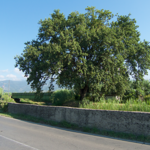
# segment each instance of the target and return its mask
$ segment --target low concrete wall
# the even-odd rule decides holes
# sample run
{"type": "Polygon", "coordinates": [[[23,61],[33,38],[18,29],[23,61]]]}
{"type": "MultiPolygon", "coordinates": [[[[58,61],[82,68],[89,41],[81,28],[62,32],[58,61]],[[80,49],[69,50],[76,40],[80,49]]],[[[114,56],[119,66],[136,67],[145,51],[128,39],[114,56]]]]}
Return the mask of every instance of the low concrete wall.
{"type": "Polygon", "coordinates": [[[127,133],[131,133],[139,135],[150,135],[150,113],[148,112],[134,112],[120,111],[100,110],[87,109],[77,108],[66,107],[56,106],[43,106],[26,104],[8,103],[8,111],[9,113],[18,114],[24,114],[36,117],[42,117],[43,119],[56,121],[58,122],[63,121],[67,121],[67,122],[76,124],[80,126],[97,127],[98,129],[102,129],[110,131],[122,132],[127,133]]]}

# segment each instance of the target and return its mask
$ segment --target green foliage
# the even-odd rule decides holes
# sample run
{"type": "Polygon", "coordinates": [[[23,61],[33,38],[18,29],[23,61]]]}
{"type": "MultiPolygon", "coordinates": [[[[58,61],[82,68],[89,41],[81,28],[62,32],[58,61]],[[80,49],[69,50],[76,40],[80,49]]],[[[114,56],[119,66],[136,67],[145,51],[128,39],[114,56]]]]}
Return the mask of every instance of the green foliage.
{"type": "Polygon", "coordinates": [[[136,99],[136,91],[133,89],[129,89],[131,90],[127,90],[124,95],[122,99],[123,99],[124,103],[125,102],[130,99],[133,98],[131,99],[136,99]]]}
{"type": "Polygon", "coordinates": [[[150,105],[150,95],[147,95],[144,97],[144,101],[149,105],[150,105]]]}
{"type": "Polygon", "coordinates": [[[75,100],[79,100],[78,101],[80,100],[80,95],[79,94],[75,94],[75,100]]]}
{"type": "Polygon", "coordinates": [[[82,103],[81,101],[80,105],[86,105],[90,104],[90,100],[86,98],[83,98],[82,103]]]}
{"type": "Polygon", "coordinates": [[[4,111],[2,112],[7,112],[8,108],[8,102],[17,103],[7,95],[3,95],[2,98],[2,100],[0,100],[0,110],[4,111]]]}
{"type": "Polygon", "coordinates": [[[75,97],[73,91],[65,90],[58,90],[60,91],[55,91],[51,96],[52,102],[54,105],[61,106],[66,102],[68,101],[75,100],[75,97]]]}
{"type": "Polygon", "coordinates": [[[2,112],[7,112],[8,110],[8,103],[6,102],[1,102],[0,100],[0,110],[4,111],[2,112]]]}
{"type": "MultiPolygon", "coordinates": [[[[25,72],[25,76],[30,75],[27,79],[28,84],[31,84],[31,88],[36,91],[36,95],[40,100],[39,94],[47,80],[51,79],[49,90],[50,91],[54,89],[53,82],[57,79],[57,83],[60,88],[66,87],[68,89],[74,88],[81,97],[82,100],[86,95],[86,93],[90,93],[93,98],[97,100],[108,91],[116,93],[122,97],[129,85],[129,75],[134,73],[136,81],[139,81],[143,79],[143,72],[147,75],[147,69],[150,69],[150,47],[148,41],[140,42],[140,34],[137,30],[138,26],[135,25],[136,21],[137,20],[129,18],[131,14],[123,16],[116,15],[118,20],[109,22],[114,16],[109,10],[96,10],[95,7],[86,7],[87,13],[83,14],[79,14],[78,12],[74,12],[70,13],[67,19],[59,10],[54,10],[54,14],[51,14],[51,18],[39,21],[40,26],[37,39],[25,43],[26,47],[22,56],[16,56],[16,67],[20,64],[20,70],[25,72]],[[137,65],[139,70],[136,69],[137,65]]],[[[138,96],[141,92],[139,88],[136,83],[137,94],[138,96]]]]}
{"type": "Polygon", "coordinates": [[[10,92],[5,92],[4,95],[12,96],[11,95],[13,94],[10,92]]]}
{"type": "Polygon", "coordinates": [[[2,98],[3,92],[3,88],[0,88],[0,98],[2,98]]]}
{"type": "Polygon", "coordinates": [[[129,83],[129,87],[126,91],[123,97],[123,101],[125,102],[127,100],[133,98],[131,99],[136,99],[138,100],[141,96],[143,99],[146,94],[147,96],[149,92],[150,92],[148,88],[149,88],[150,84],[149,81],[145,80],[141,81],[136,81],[138,82],[134,81],[130,81],[129,83]]]}
{"type": "Polygon", "coordinates": [[[11,98],[7,95],[3,95],[2,97],[2,101],[5,102],[11,102],[15,103],[14,99],[11,98]]]}
{"type": "Polygon", "coordinates": [[[144,90],[145,94],[145,95],[149,95],[150,93],[150,82],[148,80],[144,80],[142,84],[142,90],[144,90]]]}

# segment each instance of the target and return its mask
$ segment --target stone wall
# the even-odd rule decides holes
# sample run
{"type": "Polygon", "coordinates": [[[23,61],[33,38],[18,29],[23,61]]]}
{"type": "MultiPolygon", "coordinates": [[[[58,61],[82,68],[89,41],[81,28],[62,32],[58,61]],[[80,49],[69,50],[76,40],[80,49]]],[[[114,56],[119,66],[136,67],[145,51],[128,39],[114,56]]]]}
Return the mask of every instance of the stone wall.
{"type": "Polygon", "coordinates": [[[56,121],[58,122],[63,121],[67,121],[67,122],[76,124],[80,126],[97,127],[98,129],[102,129],[110,131],[122,132],[127,133],[131,133],[139,135],[150,135],[150,113],[148,112],[134,112],[120,111],[100,110],[86,109],[80,108],[76,108],[57,106],[43,106],[26,104],[8,103],[8,111],[9,113],[18,114],[24,114],[36,117],[42,117],[43,119],[56,121]]]}

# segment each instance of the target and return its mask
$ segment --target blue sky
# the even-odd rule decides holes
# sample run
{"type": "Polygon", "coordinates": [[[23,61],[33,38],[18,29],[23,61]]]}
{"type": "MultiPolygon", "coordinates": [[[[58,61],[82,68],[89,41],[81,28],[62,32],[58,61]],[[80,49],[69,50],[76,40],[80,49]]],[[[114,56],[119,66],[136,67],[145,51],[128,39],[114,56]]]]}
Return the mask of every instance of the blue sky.
{"type": "MultiPolygon", "coordinates": [[[[114,15],[118,12],[118,15],[127,15],[131,13],[130,19],[136,18],[136,25],[140,26],[137,30],[141,33],[140,39],[143,43],[144,40],[150,41],[150,31],[149,29],[150,25],[150,21],[149,17],[150,11],[149,7],[150,5],[150,0],[91,0],[54,0],[56,1],[48,0],[0,0],[0,17],[1,21],[0,28],[0,69],[0,81],[9,80],[17,81],[26,80],[26,77],[24,77],[24,73],[18,70],[19,67],[17,68],[14,67],[16,62],[14,58],[17,55],[21,56],[25,47],[24,43],[32,40],[37,38],[38,30],[40,26],[38,23],[40,19],[44,20],[46,18],[51,17],[50,14],[54,13],[54,9],[60,9],[60,13],[62,13],[65,15],[66,19],[70,13],[76,11],[83,14],[87,12],[85,9],[88,6],[93,6],[97,9],[101,10],[102,9],[111,11],[114,15]]],[[[144,75],[144,79],[149,80],[150,78],[150,70],[148,70],[148,75],[144,75]]],[[[117,19],[115,16],[112,21],[116,21],[117,19]]]]}

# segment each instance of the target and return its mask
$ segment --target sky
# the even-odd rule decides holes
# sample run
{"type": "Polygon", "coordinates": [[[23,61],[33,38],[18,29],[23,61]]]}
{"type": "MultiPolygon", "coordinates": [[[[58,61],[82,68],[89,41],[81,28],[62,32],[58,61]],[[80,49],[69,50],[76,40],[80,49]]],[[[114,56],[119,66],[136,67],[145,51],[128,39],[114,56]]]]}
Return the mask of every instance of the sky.
{"type": "MultiPolygon", "coordinates": [[[[27,79],[27,77],[24,77],[24,72],[19,71],[19,66],[15,68],[16,61],[14,58],[16,55],[21,56],[25,47],[25,42],[35,40],[38,34],[38,30],[40,26],[38,23],[41,19],[44,20],[49,17],[51,18],[50,14],[54,13],[54,9],[59,9],[61,14],[62,12],[67,19],[68,15],[72,12],[78,11],[78,12],[83,14],[87,12],[85,8],[93,6],[100,11],[102,9],[111,11],[114,16],[117,12],[119,16],[120,15],[126,15],[131,14],[130,18],[136,20],[136,24],[140,27],[136,29],[140,32],[140,41],[143,42],[145,38],[145,40],[150,42],[150,31],[149,29],[150,25],[150,21],[149,17],[150,11],[149,7],[150,5],[150,0],[91,0],[51,0],[0,0],[0,47],[0,81],[10,80],[17,81],[22,81],[27,79]]],[[[150,79],[150,70],[147,70],[149,75],[145,75],[144,77],[145,81],[150,79]]],[[[112,21],[117,21],[117,18],[113,17],[112,21]]],[[[132,79],[131,75],[129,79],[132,79]]]]}

